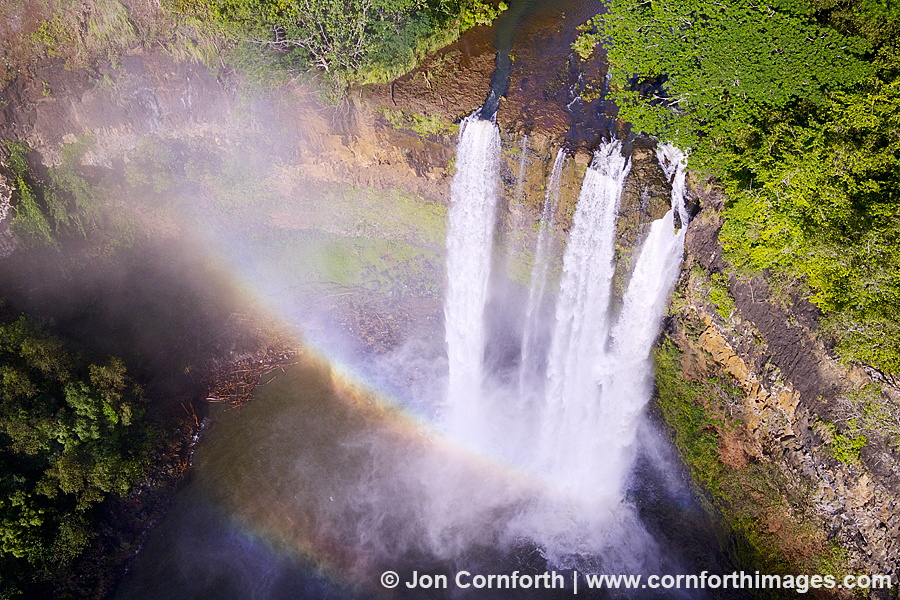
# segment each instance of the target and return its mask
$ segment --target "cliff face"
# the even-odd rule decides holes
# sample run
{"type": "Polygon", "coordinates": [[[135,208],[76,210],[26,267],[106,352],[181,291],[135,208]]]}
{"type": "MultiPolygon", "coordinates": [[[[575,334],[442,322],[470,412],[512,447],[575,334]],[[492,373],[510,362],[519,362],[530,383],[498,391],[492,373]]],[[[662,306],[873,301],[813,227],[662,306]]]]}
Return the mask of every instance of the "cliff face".
{"type": "MultiPolygon", "coordinates": [[[[782,552],[789,560],[788,566],[804,565],[836,568],[842,571],[893,574],[900,573],[900,515],[897,511],[900,482],[900,390],[860,366],[839,364],[817,329],[818,311],[785,282],[761,275],[740,275],[725,260],[716,236],[722,223],[720,199],[697,186],[705,206],[688,230],[684,271],[672,305],[664,342],[675,346],[679,374],[699,394],[692,398],[693,406],[705,412],[708,421],[704,432],[714,440],[716,458],[722,466],[714,480],[744,480],[745,486],[717,487],[713,495],[731,510],[731,519],[747,517],[767,538],[756,546],[782,552]],[[763,492],[753,486],[752,472],[768,468],[774,488],[768,493],[772,508],[768,515],[740,513],[743,502],[765,504],[763,492]],[[806,549],[797,547],[795,524],[803,523],[806,549]]],[[[660,401],[664,406],[672,401],[662,385],[660,401]]]]}
{"type": "Polygon", "coordinates": [[[10,222],[12,219],[12,208],[11,204],[12,190],[4,177],[0,177],[0,259],[10,255],[16,249],[17,241],[10,229],[10,222]]]}

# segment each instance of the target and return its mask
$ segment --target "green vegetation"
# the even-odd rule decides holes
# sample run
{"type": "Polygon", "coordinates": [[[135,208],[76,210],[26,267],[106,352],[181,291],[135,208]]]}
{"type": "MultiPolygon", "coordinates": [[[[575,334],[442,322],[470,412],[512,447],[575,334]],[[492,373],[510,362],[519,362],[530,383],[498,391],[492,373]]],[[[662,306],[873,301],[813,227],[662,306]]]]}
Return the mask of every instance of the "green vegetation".
{"type": "MultiPolygon", "coordinates": [[[[865,435],[841,434],[835,424],[818,419],[813,425],[813,430],[821,436],[830,449],[835,459],[847,465],[858,465],[860,461],[860,455],[862,448],[866,446],[867,441],[865,435]]],[[[858,424],[854,419],[846,424],[850,430],[857,430],[858,424]]]]}
{"type": "Polygon", "coordinates": [[[723,422],[709,418],[705,408],[699,401],[705,391],[700,383],[688,383],[681,377],[679,361],[680,355],[672,343],[665,343],[657,349],[655,355],[658,395],[665,420],[672,426],[676,436],[675,442],[698,481],[715,496],[721,494],[720,481],[724,467],[719,460],[717,453],[718,434],[713,426],[723,422]]]}
{"type": "Polygon", "coordinates": [[[858,435],[854,437],[835,433],[833,439],[833,451],[836,459],[846,464],[858,464],[860,460],[860,454],[861,450],[866,444],[867,441],[864,435],[858,435]]]}
{"type": "Polygon", "coordinates": [[[712,273],[709,278],[709,297],[719,315],[726,321],[730,318],[735,308],[735,301],[730,292],[727,279],[725,276],[719,273],[712,273]]]}
{"type": "Polygon", "coordinates": [[[227,38],[239,46],[234,58],[243,59],[245,67],[259,62],[261,48],[270,51],[261,55],[267,68],[283,68],[296,72],[315,72],[339,90],[349,85],[390,81],[413,68],[427,53],[452,41],[465,29],[481,24],[489,24],[507,6],[501,3],[497,6],[476,0],[167,0],[164,7],[183,18],[187,18],[202,31],[227,38]]]}
{"type": "Polygon", "coordinates": [[[398,240],[436,254],[443,250],[446,237],[446,207],[440,204],[432,204],[415,195],[400,189],[384,190],[373,188],[335,185],[323,188],[318,200],[310,199],[310,204],[316,208],[305,215],[310,226],[344,235],[398,240]]]}
{"type": "Polygon", "coordinates": [[[868,384],[841,399],[843,406],[849,409],[845,414],[845,419],[854,434],[860,431],[865,431],[871,437],[881,437],[887,445],[895,448],[900,447],[900,407],[883,394],[874,384],[868,384]]]}
{"type": "Polygon", "coordinates": [[[27,239],[34,239],[46,242],[52,242],[52,229],[50,223],[38,203],[33,183],[30,179],[27,160],[29,149],[25,143],[17,143],[7,142],[6,145],[9,155],[5,165],[11,173],[14,188],[13,201],[15,208],[15,213],[12,223],[13,230],[27,239]]]}
{"type": "Polygon", "coordinates": [[[900,447],[900,408],[886,396],[873,384],[868,384],[838,398],[833,413],[834,423],[819,421],[815,426],[817,433],[829,444],[836,459],[846,464],[859,464],[861,450],[870,444],[887,449],[894,449],[900,447]]]}
{"type": "Polygon", "coordinates": [[[789,481],[773,463],[750,459],[734,448],[740,444],[741,424],[730,415],[744,393],[731,381],[713,379],[686,381],[682,373],[681,352],[667,340],[655,352],[658,403],[665,420],[673,429],[676,444],[694,479],[705,490],[714,509],[721,513],[738,538],[737,563],[765,571],[786,573],[811,572],[839,574],[843,572],[846,562],[842,551],[827,540],[806,499],[809,495],[798,483],[789,481]]]}
{"type": "Polygon", "coordinates": [[[741,270],[771,270],[808,284],[810,299],[826,313],[823,323],[844,358],[869,364],[888,374],[900,374],[900,104],[900,35],[900,11],[893,4],[873,1],[801,0],[711,2],[706,0],[608,0],[609,14],[593,19],[575,45],[584,56],[601,40],[607,46],[613,75],[611,89],[623,115],[636,129],[690,149],[692,165],[718,177],[729,196],[720,237],[728,259],[741,270]]]}
{"type": "Polygon", "coordinates": [[[155,435],[142,421],[142,394],[126,375],[123,363],[113,358],[106,364],[86,364],[69,354],[60,342],[23,317],[0,326],[0,507],[0,597],[47,597],[49,587],[86,548],[95,534],[100,502],[109,497],[126,495],[144,473],[155,435]]]}
{"type": "Polygon", "coordinates": [[[371,297],[398,298],[411,296],[439,298],[440,261],[435,253],[396,239],[334,235],[320,230],[279,231],[273,230],[260,235],[256,241],[258,253],[264,255],[267,263],[278,275],[278,285],[300,295],[309,294],[319,298],[323,292],[361,294],[371,297]]]}
{"type": "Polygon", "coordinates": [[[219,152],[201,140],[189,144],[176,140],[148,136],[128,155],[122,184],[115,188],[108,172],[88,180],[82,173],[82,162],[93,141],[86,137],[63,147],[61,164],[48,170],[47,182],[36,182],[28,170],[26,145],[10,143],[11,157],[6,163],[22,182],[14,198],[16,233],[27,243],[67,248],[67,235],[83,239],[105,251],[117,249],[111,242],[127,242],[132,231],[141,236],[138,218],[166,223],[172,213],[202,209],[226,231],[235,223],[241,223],[243,239],[254,246],[284,278],[284,285],[307,291],[330,292],[336,288],[365,294],[437,296],[440,276],[439,256],[445,236],[446,208],[404,191],[319,183],[285,189],[287,180],[277,161],[253,148],[243,152],[219,152]],[[103,202],[118,201],[117,210],[100,210],[103,202]],[[285,194],[300,194],[301,201],[290,201],[285,194]]]}
{"type": "Polygon", "coordinates": [[[180,176],[184,176],[183,167],[172,148],[162,141],[152,137],[144,137],[129,158],[129,162],[125,167],[125,180],[130,187],[140,192],[152,194],[155,199],[163,199],[173,194],[177,187],[180,176]]]}
{"type": "Polygon", "coordinates": [[[622,116],[646,133],[672,141],[681,147],[712,154],[722,142],[746,133],[747,124],[758,120],[762,112],[783,109],[798,99],[821,105],[826,87],[855,85],[873,72],[870,66],[858,57],[867,46],[862,39],[845,36],[810,19],[812,8],[802,0],[766,4],[747,0],[666,0],[650,2],[635,0],[611,0],[611,13],[595,19],[597,31],[584,34],[577,47],[583,54],[587,41],[610,40],[609,61],[613,67],[611,84],[615,89],[622,116]],[[642,90],[642,84],[653,88],[649,93],[642,90]]]}
{"type": "Polygon", "coordinates": [[[453,134],[457,132],[459,127],[457,124],[443,122],[440,117],[434,114],[426,116],[422,116],[416,113],[411,113],[401,110],[393,110],[386,108],[382,108],[378,111],[395,129],[402,130],[410,130],[422,137],[427,137],[453,134]]]}
{"type": "MultiPolygon", "coordinates": [[[[506,3],[489,0],[161,0],[141,9],[119,0],[93,0],[84,3],[65,0],[37,0],[30,9],[36,14],[48,15],[33,32],[13,40],[18,52],[0,62],[0,80],[9,81],[36,56],[56,57],[68,68],[85,67],[98,60],[118,61],[123,53],[141,45],[162,47],[181,59],[200,60],[219,72],[235,67],[242,71],[248,83],[281,84],[296,76],[323,81],[326,96],[335,99],[350,85],[387,82],[413,69],[425,55],[456,40],[461,32],[475,26],[490,24],[506,7],[506,3]]],[[[0,15],[12,19],[27,19],[21,7],[0,8],[0,15]]]]}
{"type": "Polygon", "coordinates": [[[60,239],[66,236],[86,237],[91,233],[102,233],[102,243],[110,247],[127,245],[130,241],[134,224],[116,216],[114,212],[101,209],[109,195],[107,189],[85,176],[82,165],[83,159],[93,143],[91,136],[81,136],[77,141],[62,147],[60,164],[48,169],[46,180],[39,180],[29,168],[28,159],[30,149],[25,142],[6,142],[5,147],[10,156],[3,162],[15,187],[12,198],[15,213],[11,226],[20,239],[29,245],[43,245],[58,246],[60,239]]]}
{"type": "Polygon", "coordinates": [[[69,68],[85,66],[95,57],[114,59],[122,52],[136,44],[140,39],[126,7],[117,0],[93,0],[89,3],[68,2],[64,0],[46,0],[45,5],[53,13],[29,37],[37,53],[62,57],[69,68]]]}

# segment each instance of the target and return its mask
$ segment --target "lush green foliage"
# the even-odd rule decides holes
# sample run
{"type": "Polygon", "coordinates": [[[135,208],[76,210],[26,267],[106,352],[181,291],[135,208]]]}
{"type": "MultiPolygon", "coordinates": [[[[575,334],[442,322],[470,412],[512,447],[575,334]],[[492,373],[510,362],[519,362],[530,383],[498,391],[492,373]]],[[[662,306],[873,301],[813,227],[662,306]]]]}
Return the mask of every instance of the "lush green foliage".
{"type": "Polygon", "coordinates": [[[458,125],[442,121],[438,115],[434,115],[422,116],[416,113],[407,112],[402,110],[393,110],[386,108],[381,108],[378,112],[395,128],[401,130],[410,130],[423,137],[427,137],[454,134],[458,129],[458,125]]]}
{"type": "Polygon", "coordinates": [[[812,300],[826,312],[825,323],[841,343],[839,348],[848,357],[864,361],[888,373],[900,372],[900,193],[900,81],[876,84],[863,92],[836,92],[815,121],[766,123],[756,139],[731,157],[730,177],[724,180],[731,199],[721,237],[731,261],[753,268],[785,269],[804,276],[813,290],[812,300]]]}
{"type": "Polygon", "coordinates": [[[70,68],[86,66],[93,59],[100,58],[113,59],[139,41],[138,32],[125,5],[118,0],[95,0],[79,3],[62,0],[42,0],[40,8],[52,14],[40,24],[36,31],[24,37],[22,42],[34,47],[35,52],[61,58],[66,66],[70,68]]]}
{"type": "Polygon", "coordinates": [[[134,226],[111,209],[103,210],[103,202],[109,199],[109,191],[102,184],[84,176],[82,162],[93,142],[90,136],[81,136],[76,142],[62,146],[60,164],[47,169],[47,176],[40,180],[29,168],[28,159],[30,149],[25,142],[6,142],[5,147],[9,155],[4,164],[14,183],[12,202],[15,212],[12,227],[19,239],[29,245],[41,244],[57,246],[62,236],[88,236],[91,232],[102,234],[102,244],[108,248],[130,244],[134,226]]]}
{"type": "Polygon", "coordinates": [[[747,123],[755,120],[765,111],[780,109],[801,97],[818,105],[824,102],[825,87],[854,85],[871,73],[871,68],[857,56],[867,47],[862,39],[846,36],[811,21],[811,8],[801,0],[762,3],[751,0],[730,0],[723,2],[708,0],[611,0],[609,14],[595,18],[596,32],[586,34],[579,44],[583,53],[587,44],[584,39],[609,41],[609,60],[613,70],[611,82],[623,117],[646,133],[672,141],[683,148],[714,147],[726,139],[744,133],[747,123]]]}
{"type": "MultiPolygon", "coordinates": [[[[33,32],[21,34],[14,43],[24,49],[0,63],[0,80],[10,81],[36,54],[59,59],[69,68],[86,66],[97,60],[118,61],[123,53],[139,45],[161,47],[184,60],[201,60],[214,69],[236,67],[243,72],[248,82],[279,83],[299,74],[321,77],[331,92],[342,93],[348,85],[389,81],[411,70],[428,53],[452,42],[466,29],[492,22],[507,5],[498,0],[157,0],[151,3],[163,11],[116,0],[93,0],[84,3],[67,0],[37,0],[29,10],[47,16],[33,32]]],[[[19,9],[6,9],[0,2],[0,15],[21,20],[19,9]]]]}
{"type": "Polygon", "coordinates": [[[719,273],[711,273],[708,291],[710,300],[715,306],[717,312],[726,322],[730,317],[735,308],[735,301],[730,292],[728,286],[727,278],[719,273]]]}
{"type": "Polygon", "coordinates": [[[10,172],[14,183],[14,196],[15,214],[12,224],[14,231],[27,237],[47,242],[52,242],[52,228],[47,218],[38,203],[33,184],[29,182],[27,158],[29,149],[25,143],[8,143],[7,148],[9,155],[6,165],[10,172]]]}
{"type": "Polygon", "coordinates": [[[637,129],[691,149],[693,166],[711,170],[723,183],[729,197],[721,239],[729,259],[742,269],[768,269],[803,279],[809,285],[811,298],[826,314],[824,322],[845,357],[867,363],[887,373],[900,373],[900,100],[899,10],[879,0],[855,3],[798,0],[709,2],[705,0],[610,0],[610,15],[598,16],[576,45],[583,54],[602,39],[608,46],[613,93],[624,115],[637,129]]]}
{"type": "Polygon", "coordinates": [[[31,589],[42,580],[51,580],[85,549],[94,533],[95,506],[110,494],[127,494],[145,468],[152,438],[150,430],[140,423],[142,396],[126,375],[123,363],[114,359],[103,365],[83,365],[63,348],[61,343],[24,318],[0,326],[0,572],[0,597],[31,589]]]}
{"type": "Polygon", "coordinates": [[[270,56],[280,64],[299,71],[315,71],[321,73],[331,82],[341,87],[354,83],[383,82],[396,77],[412,68],[425,53],[450,41],[466,28],[491,22],[505,6],[502,2],[498,8],[479,0],[168,0],[167,7],[177,13],[191,16],[201,27],[215,30],[235,40],[266,47],[274,51],[270,56]]]}

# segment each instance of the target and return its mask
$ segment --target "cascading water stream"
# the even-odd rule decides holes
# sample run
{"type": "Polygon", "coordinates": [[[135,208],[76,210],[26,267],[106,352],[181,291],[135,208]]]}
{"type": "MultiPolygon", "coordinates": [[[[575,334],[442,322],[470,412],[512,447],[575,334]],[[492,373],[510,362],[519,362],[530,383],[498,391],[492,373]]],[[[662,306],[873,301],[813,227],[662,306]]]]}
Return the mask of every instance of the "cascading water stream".
{"type": "Polygon", "coordinates": [[[519,397],[523,401],[528,397],[540,394],[545,368],[547,333],[542,318],[548,301],[547,284],[551,261],[555,248],[556,213],[559,201],[561,173],[567,157],[564,149],[560,149],[555,159],[548,182],[534,254],[534,260],[531,273],[529,293],[525,311],[521,344],[521,355],[519,369],[519,397]]]}
{"type": "Polygon", "coordinates": [[[500,143],[499,130],[494,122],[482,119],[476,114],[463,120],[456,157],[456,173],[452,179],[447,244],[447,270],[448,284],[444,310],[449,371],[447,389],[447,427],[455,436],[474,442],[482,438],[478,433],[485,424],[481,401],[483,357],[486,339],[484,313],[487,302],[493,240],[499,190],[499,169],[500,143]]]}
{"type": "Polygon", "coordinates": [[[563,272],[556,312],[553,336],[548,357],[546,391],[542,412],[537,464],[565,488],[596,487],[600,436],[596,435],[602,425],[598,420],[598,392],[594,376],[596,364],[603,354],[607,334],[614,264],[613,259],[616,216],[625,178],[630,168],[630,161],[621,153],[621,143],[614,141],[606,144],[596,152],[584,179],[563,261],[563,272]]]}
{"type": "Polygon", "coordinates": [[[449,374],[447,394],[447,428],[453,436],[491,453],[502,449],[503,460],[511,461],[552,483],[548,495],[507,525],[510,536],[529,536],[544,547],[546,557],[561,561],[603,550],[610,562],[628,563],[629,557],[608,558],[611,530],[639,539],[648,548],[654,545],[623,498],[634,458],[638,425],[653,388],[650,355],[670,293],[679,271],[688,216],[684,204],[684,156],[676,149],[667,145],[658,149],[659,160],[672,183],[671,210],[649,226],[620,303],[615,302],[613,288],[616,224],[623,187],[631,166],[618,141],[607,142],[596,151],[584,179],[563,259],[562,274],[552,324],[548,327],[546,307],[555,297],[548,283],[553,253],[561,173],[566,157],[562,149],[556,156],[544,202],[522,332],[518,380],[493,380],[486,386],[483,358],[486,343],[485,315],[499,187],[499,134],[495,124],[472,116],[463,123],[453,184],[448,237],[448,286],[445,311],[449,374]]]}
{"type": "Polygon", "coordinates": [[[689,220],[686,204],[686,164],[687,158],[681,150],[671,144],[663,144],[656,147],[656,155],[662,168],[669,179],[672,188],[671,195],[672,208],[676,210],[680,223],[678,227],[684,229],[689,220]]]}
{"type": "Polygon", "coordinates": [[[660,149],[660,161],[673,183],[671,208],[663,218],[653,222],[640,248],[617,315],[612,312],[612,282],[615,266],[613,260],[618,206],[629,167],[618,143],[612,142],[598,150],[585,178],[565,256],[555,330],[549,358],[547,387],[541,420],[538,467],[554,484],[555,496],[543,503],[527,525],[551,562],[577,567],[585,557],[602,553],[605,568],[622,568],[635,572],[647,567],[655,545],[624,498],[637,447],[637,432],[643,409],[652,394],[652,363],[650,357],[668,298],[680,270],[687,217],[684,207],[684,159],[679,150],[668,146],[660,149]],[[622,551],[621,540],[627,538],[644,552],[622,551]],[[676,229],[675,214],[681,219],[676,229]]]}
{"type": "Polygon", "coordinates": [[[662,167],[672,182],[671,207],[664,217],[653,222],[643,243],[623,297],[622,307],[610,334],[609,353],[599,362],[595,378],[602,393],[602,419],[606,439],[603,452],[609,467],[605,472],[611,493],[621,497],[627,475],[633,460],[636,433],[640,414],[652,394],[653,365],[650,356],[666,307],[666,303],[678,276],[682,259],[688,215],[685,206],[685,157],[676,147],[666,145],[659,148],[657,153],[662,167]],[[677,213],[679,222],[674,221],[677,213]]]}

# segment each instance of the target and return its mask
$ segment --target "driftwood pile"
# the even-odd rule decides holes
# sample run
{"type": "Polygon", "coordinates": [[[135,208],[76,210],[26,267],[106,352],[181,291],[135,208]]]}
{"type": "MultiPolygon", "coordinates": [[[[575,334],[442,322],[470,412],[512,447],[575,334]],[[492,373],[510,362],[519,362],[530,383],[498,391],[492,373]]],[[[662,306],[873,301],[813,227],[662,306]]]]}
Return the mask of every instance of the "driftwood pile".
{"type": "Polygon", "coordinates": [[[253,356],[230,364],[221,371],[213,375],[207,398],[208,402],[228,403],[230,408],[242,406],[253,399],[253,393],[263,376],[275,370],[294,363],[293,359],[297,353],[296,349],[272,348],[267,348],[265,352],[253,356]]]}

